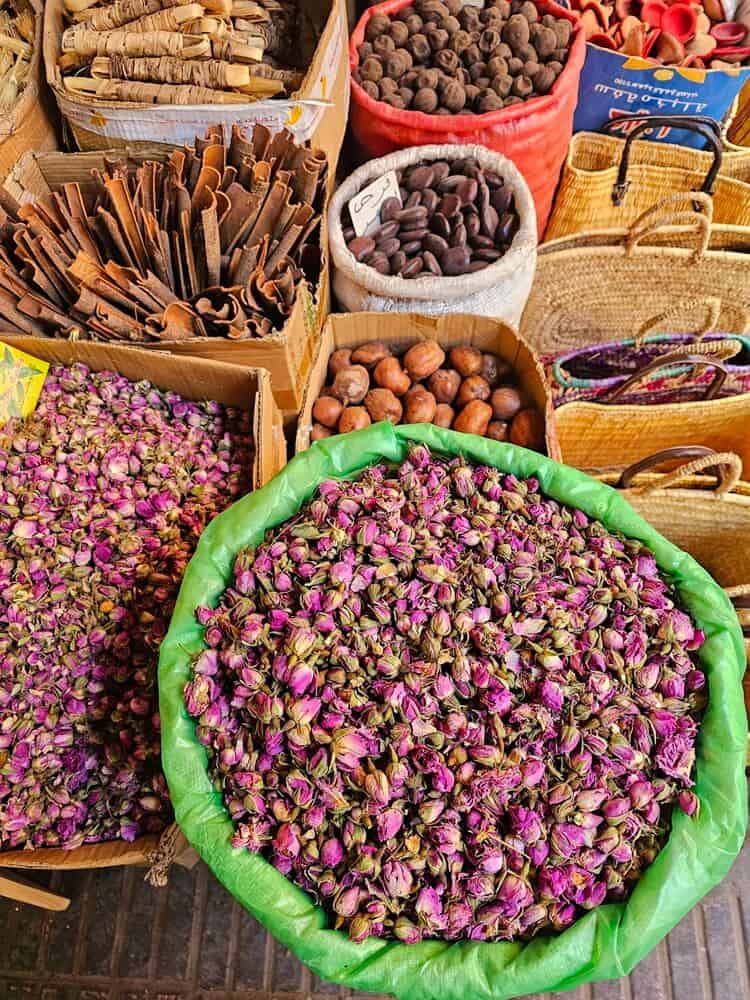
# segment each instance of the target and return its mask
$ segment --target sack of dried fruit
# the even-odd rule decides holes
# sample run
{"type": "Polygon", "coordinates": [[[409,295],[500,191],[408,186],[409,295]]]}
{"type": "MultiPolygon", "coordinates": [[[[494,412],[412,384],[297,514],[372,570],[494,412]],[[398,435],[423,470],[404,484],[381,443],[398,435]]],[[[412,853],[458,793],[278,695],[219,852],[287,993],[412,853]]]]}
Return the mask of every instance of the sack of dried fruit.
{"type": "Polygon", "coordinates": [[[629,971],[726,872],[742,844],[746,822],[744,658],[738,621],[724,593],[694,561],[654,531],[616,492],[580,473],[524,449],[433,427],[380,425],[318,443],[291,462],[269,487],[244,499],[207,528],[186,574],[169,634],[161,646],[160,683],[164,764],[179,825],[226,886],[273,934],[324,979],[408,1000],[501,1000],[621,975],[629,971]]]}
{"type": "Polygon", "coordinates": [[[571,135],[585,48],[584,35],[576,16],[550,0],[487,0],[475,5],[458,0],[387,0],[365,11],[350,39],[351,93],[350,123],[352,136],[363,161],[407,147],[439,142],[479,143],[512,159],[525,177],[535,202],[540,237],[544,230],[571,135]]]}
{"type": "Polygon", "coordinates": [[[506,157],[478,145],[430,145],[402,150],[360,166],[336,191],[330,203],[328,221],[333,273],[333,288],[340,306],[348,312],[413,312],[429,315],[462,313],[492,317],[518,327],[531,288],[536,262],[536,218],[533,199],[520,171],[506,157]],[[351,200],[371,184],[392,174],[399,193],[384,200],[372,225],[359,237],[352,225],[351,200]]]}

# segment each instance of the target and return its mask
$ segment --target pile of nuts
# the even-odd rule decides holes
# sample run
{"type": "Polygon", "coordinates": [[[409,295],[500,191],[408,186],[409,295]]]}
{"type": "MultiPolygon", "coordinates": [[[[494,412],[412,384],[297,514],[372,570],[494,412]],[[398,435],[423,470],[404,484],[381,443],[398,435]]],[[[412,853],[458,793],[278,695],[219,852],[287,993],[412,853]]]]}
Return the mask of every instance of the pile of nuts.
{"type": "Polygon", "coordinates": [[[399,358],[385,342],[369,342],[354,350],[342,348],[334,351],[329,360],[329,385],[324,387],[312,410],[314,422],[311,441],[364,428],[383,419],[395,423],[432,423],[440,427],[514,443],[538,451],[545,450],[545,424],[543,414],[534,408],[523,389],[518,386],[511,365],[494,355],[469,345],[450,348],[448,356],[437,342],[429,340],[413,345],[399,358]]]}
{"type": "Polygon", "coordinates": [[[359,59],[353,78],[369,96],[399,110],[407,109],[428,114],[450,115],[492,112],[548,93],[564,68],[573,29],[572,21],[541,12],[533,0],[489,0],[484,8],[463,4],[463,0],[417,0],[394,15],[375,14],[367,24],[364,42],[358,47],[359,59]]]}
{"type": "Polygon", "coordinates": [[[383,274],[409,278],[462,275],[483,269],[505,255],[520,225],[512,191],[497,172],[482,169],[474,158],[449,162],[442,160],[428,162],[422,161],[395,172],[400,186],[401,204],[396,196],[386,199],[381,206],[379,227],[372,234],[357,236],[344,209],[343,234],[349,250],[356,259],[383,274]]]}

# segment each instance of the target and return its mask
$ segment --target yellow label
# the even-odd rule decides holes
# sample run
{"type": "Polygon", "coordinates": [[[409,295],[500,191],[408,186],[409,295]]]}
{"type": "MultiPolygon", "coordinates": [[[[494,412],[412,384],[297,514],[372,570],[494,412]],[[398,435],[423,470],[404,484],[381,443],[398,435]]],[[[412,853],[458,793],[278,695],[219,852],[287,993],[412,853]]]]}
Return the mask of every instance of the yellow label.
{"type": "Polygon", "coordinates": [[[11,417],[25,418],[34,412],[49,368],[48,363],[0,342],[0,426],[11,417]]]}
{"type": "Polygon", "coordinates": [[[287,127],[294,127],[300,119],[302,115],[302,108],[298,105],[294,105],[289,112],[286,124],[287,127]]]}

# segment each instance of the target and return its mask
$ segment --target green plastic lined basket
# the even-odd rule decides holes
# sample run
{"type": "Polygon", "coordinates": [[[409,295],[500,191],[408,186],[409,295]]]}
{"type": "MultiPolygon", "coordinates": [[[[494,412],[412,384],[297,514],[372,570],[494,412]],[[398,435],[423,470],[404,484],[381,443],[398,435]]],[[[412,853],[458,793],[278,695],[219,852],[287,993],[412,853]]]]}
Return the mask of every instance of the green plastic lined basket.
{"type": "Polygon", "coordinates": [[[626,975],[727,872],[743,843],[747,817],[745,762],[747,734],[742,684],[745,663],[741,632],[735,613],[722,590],[692,558],[674,546],[647,524],[616,491],[575,470],[517,446],[425,425],[397,426],[381,423],[361,431],[323,440],[292,460],[267,486],[236,503],[207,527],[185,574],[171,626],[160,650],[159,679],[163,761],[178,823],[195,848],[231,893],[279,940],[319,976],[355,989],[393,994],[401,1000],[503,1000],[531,993],[570,989],[578,984],[626,975]],[[353,944],[344,933],[329,929],[325,912],[261,857],[230,846],[233,823],[207,773],[207,756],[183,703],[183,687],[191,677],[191,658],[205,647],[193,610],[199,605],[215,605],[231,580],[236,552],[261,540],[266,530],[289,519],[325,479],[351,476],[377,461],[402,462],[412,442],[422,442],[438,453],[461,455],[523,477],[536,476],[543,492],[561,502],[576,506],[614,530],[641,540],[652,550],[661,569],[672,575],[684,606],[707,636],[699,658],[707,675],[710,698],[697,743],[696,791],[701,802],[699,815],[690,819],[676,809],[668,842],[625,902],[600,905],[558,935],[534,938],[530,943],[445,942],[432,940],[410,945],[375,938],[353,944]]]}

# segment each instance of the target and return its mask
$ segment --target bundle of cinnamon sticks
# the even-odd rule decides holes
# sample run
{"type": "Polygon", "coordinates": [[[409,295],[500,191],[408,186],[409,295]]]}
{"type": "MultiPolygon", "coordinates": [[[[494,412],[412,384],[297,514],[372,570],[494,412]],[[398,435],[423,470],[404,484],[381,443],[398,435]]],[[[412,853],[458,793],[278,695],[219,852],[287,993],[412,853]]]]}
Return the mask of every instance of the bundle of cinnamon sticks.
{"type": "Polygon", "coordinates": [[[304,17],[295,0],[116,0],[101,4],[94,0],[64,0],[69,25],[63,33],[58,64],[64,76],[64,86],[72,93],[93,95],[106,100],[157,103],[237,103],[292,94],[300,87],[312,53],[296,42],[309,35],[299,27],[304,17]],[[200,88],[200,93],[188,93],[188,88],[200,88]]]}
{"type": "Polygon", "coordinates": [[[11,111],[22,91],[28,76],[35,37],[36,17],[32,7],[24,0],[1,1],[0,6],[0,114],[6,114],[11,111]]]}
{"type": "Polygon", "coordinates": [[[31,204],[19,205],[0,192],[0,327],[29,335],[134,342],[170,341],[212,336],[241,340],[263,337],[282,329],[292,309],[299,283],[316,281],[321,265],[320,239],[312,240],[319,227],[328,164],[324,153],[296,143],[288,131],[272,134],[258,123],[249,138],[235,126],[228,146],[221,126],[212,129],[193,146],[175,150],[166,162],[106,159],[103,171],[92,171],[90,184],[69,183],[31,204]]]}

